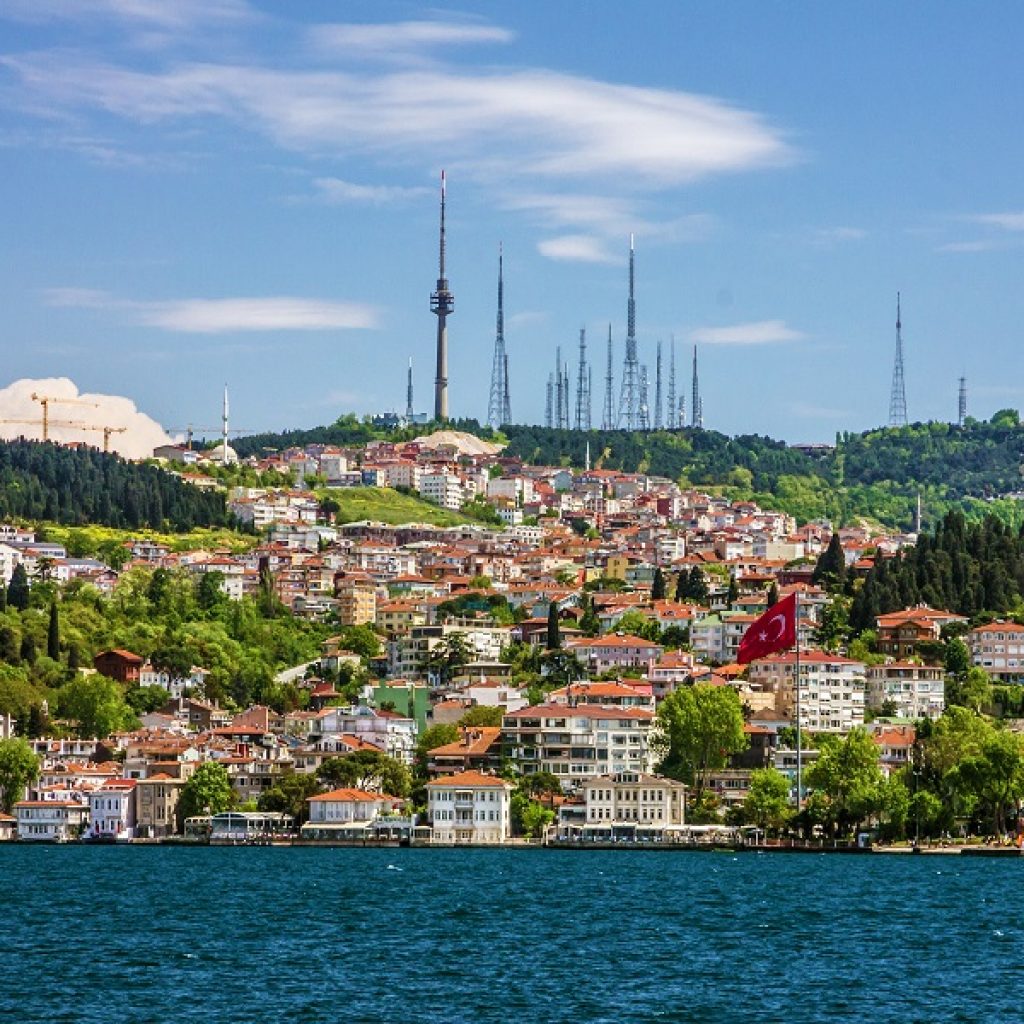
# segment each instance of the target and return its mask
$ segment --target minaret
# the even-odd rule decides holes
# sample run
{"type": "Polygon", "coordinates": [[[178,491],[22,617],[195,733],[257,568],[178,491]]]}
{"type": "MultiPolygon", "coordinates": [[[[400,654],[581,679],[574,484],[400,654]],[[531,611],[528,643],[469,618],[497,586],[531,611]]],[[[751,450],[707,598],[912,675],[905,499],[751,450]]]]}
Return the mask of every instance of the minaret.
{"type": "Polygon", "coordinates": [[[408,363],[407,386],[407,395],[406,418],[407,423],[412,423],[414,418],[413,378],[413,361],[411,356],[408,363]]]}
{"type": "Polygon", "coordinates": [[[903,348],[901,330],[900,295],[898,291],[897,296],[897,316],[896,320],[897,342],[892,381],[889,414],[889,426],[897,428],[907,426],[907,416],[904,375],[903,348]]]}
{"type": "Polygon", "coordinates": [[[448,287],[445,271],[446,241],[445,229],[446,185],[445,174],[442,169],[441,176],[439,264],[439,274],[435,291],[431,294],[430,309],[437,317],[437,342],[434,417],[436,421],[442,422],[448,419],[448,388],[447,317],[454,311],[454,298],[448,287]]]}
{"type": "Polygon", "coordinates": [[[675,368],[674,345],[674,335],[670,340],[670,352],[667,400],[667,421],[666,425],[668,430],[673,430],[683,425],[678,417],[677,408],[675,368]]]}
{"type": "Polygon", "coordinates": [[[958,413],[958,426],[964,427],[967,415],[967,381],[966,376],[961,376],[959,380],[958,413]]]}
{"type": "Polygon", "coordinates": [[[580,328],[578,375],[576,394],[575,423],[575,430],[589,430],[591,426],[590,372],[587,364],[586,345],[586,328],[580,328]]]}
{"type": "Polygon", "coordinates": [[[663,419],[662,384],[662,344],[660,340],[657,342],[656,355],[656,372],[654,406],[653,417],[653,430],[662,430],[664,425],[663,419]]]}
{"type": "Polygon", "coordinates": [[[614,400],[613,354],[612,327],[609,322],[608,330],[607,353],[607,365],[605,381],[605,394],[602,424],[602,429],[606,431],[615,429],[614,400]]]}
{"type": "Polygon", "coordinates": [[[618,426],[630,430],[636,430],[639,399],[639,370],[635,329],[635,300],[634,295],[635,273],[635,260],[634,237],[631,233],[630,238],[629,267],[629,286],[627,308],[627,329],[626,348],[618,416],[618,426]]]}
{"type": "Polygon", "coordinates": [[[697,428],[702,427],[702,411],[699,387],[697,351],[697,346],[694,344],[693,358],[692,381],[691,410],[691,426],[697,428]]]}
{"type": "Polygon", "coordinates": [[[226,466],[228,464],[229,404],[228,388],[225,382],[223,396],[222,419],[222,465],[226,466]]]}
{"type": "Polygon", "coordinates": [[[507,358],[505,350],[503,310],[503,256],[501,244],[499,247],[499,263],[496,331],[487,422],[494,429],[508,422],[505,416],[505,405],[508,391],[506,378],[507,358]]]}

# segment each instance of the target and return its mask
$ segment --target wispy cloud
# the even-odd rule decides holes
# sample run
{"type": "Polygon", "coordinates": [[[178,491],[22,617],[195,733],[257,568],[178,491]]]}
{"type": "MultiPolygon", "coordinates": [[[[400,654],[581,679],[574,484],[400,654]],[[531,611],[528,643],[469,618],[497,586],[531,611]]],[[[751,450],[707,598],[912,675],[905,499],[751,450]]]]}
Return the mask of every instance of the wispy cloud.
{"type": "Polygon", "coordinates": [[[549,318],[549,314],[544,311],[536,311],[526,310],[517,312],[505,317],[505,327],[513,329],[520,329],[539,325],[547,322],[549,318]]]}
{"type": "Polygon", "coordinates": [[[48,303],[53,306],[124,312],[132,322],[174,332],[209,334],[250,331],[367,329],[378,326],[379,314],[373,307],[357,303],[337,302],[290,297],[273,297],[210,299],[189,299],[148,302],[119,298],[106,292],[88,289],[62,288],[46,292],[48,303]]]}
{"type": "Polygon", "coordinates": [[[1019,232],[1024,230],[1024,212],[1005,212],[1001,213],[994,213],[974,215],[966,219],[976,223],[996,227],[1008,231],[1019,232]]]}
{"type": "Polygon", "coordinates": [[[589,235],[573,234],[543,240],[538,243],[538,252],[550,259],[563,262],[614,263],[618,260],[609,250],[604,239],[589,235]]]}
{"type": "Polygon", "coordinates": [[[390,56],[402,51],[421,51],[426,48],[474,44],[505,44],[515,39],[515,32],[491,24],[462,21],[429,20],[411,20],[387,24],[330,24],[316,26],[310,30],[309,37],[316,48],[351,56],[354,51],[378,56],[390,56]]]}
{"type": "Polygon", "coordinates": [[[218,63],[188,63],[155,72],[92,62],[69,54],[47,52],[4,57],[2,63],[18,82],[24,101],[55,113],[92,108],[140,123],[208,117],[226,118],[266,134],[282,147],[321,154],[326,150],[442,163],[480,177],[501,180],[558,179],[615,181],[616,190],[677,185],[718,174],[787,164],[796,156],[780,133],[758,114],[733,107],[719,99],[671,90],[620,85],[546,70],[481,70],[441,67],[418,70],[350,72],[296,70],[218,63]]]}
{"type": "Polygon", "coordinates": [[[384,205],[419,198],[433,193],[433,190],[423,187],[390,186],[358,184],[333,177],[315,179],[313,183],[316,193],[315,198],[322,202],[333,204],[358,203],[369,203],[377,205],[384,205]]]}
{"type": "Polygon", "coordinates": [[[976,240],[960,241],[945,243],[937,247],[937,252],[956,253],[974,253],[985,252],[1002,249],[1008,247],[1004,239],[980,239],[976,240]]]}
{"type": "Polygon", "coordinates": [[[826,245],[864,240],[868,233],[865,229],[848,226],[836,226],[832,227],[815,229],[811,237],[817,244],[826,245]]]}
{"type": "Polygon", "coordinates": [[[250,19],[256,15],[253,9],[243,0],[5,0],[0,17],[35,23],[54,21],[86,21],[107,20],[146,25],[163,29],[186,29],[201,23],[228,22],[250,19]]]}
{"type": "Polygon", "coordinates": [[[690,332],[690,339],[698,343],[712,345],[758,345],[784,343],[801,340],[805,337],[803,333],[789,328],[783,320],[767,320],[726,326],[698,328],[690,332]]]}

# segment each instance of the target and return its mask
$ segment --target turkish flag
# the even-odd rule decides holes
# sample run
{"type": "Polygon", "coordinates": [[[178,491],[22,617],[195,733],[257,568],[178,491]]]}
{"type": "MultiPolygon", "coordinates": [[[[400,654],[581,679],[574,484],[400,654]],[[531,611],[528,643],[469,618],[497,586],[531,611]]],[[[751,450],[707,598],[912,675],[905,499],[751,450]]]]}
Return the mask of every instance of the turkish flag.
{"type": "Polygon", "coordinates": [[[795,593],[773,605],[749,627],[742,638],[738,651],[737,660],[741,665],[795,645],[797,634],[797,623],[796,594],[795,593]]]}

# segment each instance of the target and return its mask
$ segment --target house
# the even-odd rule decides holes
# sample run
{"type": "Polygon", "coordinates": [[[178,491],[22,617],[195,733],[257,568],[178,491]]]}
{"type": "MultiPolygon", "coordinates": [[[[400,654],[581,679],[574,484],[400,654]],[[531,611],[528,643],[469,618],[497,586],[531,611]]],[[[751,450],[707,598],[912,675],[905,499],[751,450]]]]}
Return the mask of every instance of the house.
{"type": "Polygon", "coordinates": [[[32,800],[16,802],[13,809],[17,824],[17,837],[19,841],[64,842],[77,840],[85,829],[89,816],[89,805],[73,800],[32,800]]]}
{"type": "Polygon", "coordinates": [[[611,670],[639,669],[645,672],[663,655],[664,649],[661,645],[633,635],[618,633],[606,636],[569,641],[565,646],[567,650],[575,654],[591,673],[595,674],[611,670]]]}
{"type": "Polygon", "coordinates": [[[513,785],[500,778],[469,770],[427,782],[428,820],[431,827],[430,841],[437,844],[466,845],[491,845],[505,843],[510,836],[510,799],[513,785]]]}
{"type": "Polygon", "coordinates": [[[890,661],[884,664],[868,666],[866,672],[866,702],[868,707],[877,712],[882,711],[889,704],[888,714],[911,719],[927,718],[936,719],[942,714],[945,704],[945,672],[943,666],[930,666],[903,661],[890,661]]]}
{"type": "Polygon", "coordinates": [[[150,776],[136,781],[135,798],[136,835],[141,838],[161,838],[177,833],[177,806],[186,780],[179,778],[174,778],[162,771],[150,776]]]}
{"type": "Polygon", "coordinates": [[[133,779],[113,779],[89,794],[89,822],[85,838],[93,840],[129,840],[134,837],[136,821],[136,805],[134,792],[138,782],[133,779]]]}
{"type": "Polygon", "coordinates": [[[301,838],[311,840],[408,839],[411,835],[414,818],[404,813],[405,801],[400,798],[346,787],[308,798],[309,820],[301,829],[301,838]]]}
{"type": "Polygon", "coordinates": [[[0,842],[13,841],[16,836],[16,831],[17,819],[12,815],[0,812],[0,842]]]}
{"type": "Polygon", "coordinates": [[[501,727],[481,727],[460,728],[460,738],[452,743],[442,745],[427,751],[428,774],[433,778],[457,774],[469,770],[485,772],[497,772],[501,767],[501,727]]]}
{"type": "Polygon", "coordinates": [[[982,668],[998,683],[1024,683],[1024,625],[1000,620],[971,630],[965,637],[970,652],[972,665],[982,668]]]}
{"type": "Polygon", "coordinates": [[[582,804],[574,806],[570,801],[565,813],[560,812],[556,838],[563,840],[611,841],[646,837],[661,840],[668,833],[685,825],[685,785],[677,781],[646,773],[627,771],[592,778],[581,788],[582,804]]]}
{"type": "Polygon", "coordinates": [[[137,684],[144,662],[143,658],[129,651],[121,649],[114,649],[102,652],[96,655],[93,660],[93,665],[98,673],[121,682],[137,684]]]}
{"type": "Polygon", "coordinates": [[[914,607],[878,616],[876,622],[878,650],[884,654],[899,658],[916,654],[919,643],[936,642],[940,640],[942,627],[953,623],[966,622],[967,618],[948,611],[934,609],[922,604],[914,607]]]}

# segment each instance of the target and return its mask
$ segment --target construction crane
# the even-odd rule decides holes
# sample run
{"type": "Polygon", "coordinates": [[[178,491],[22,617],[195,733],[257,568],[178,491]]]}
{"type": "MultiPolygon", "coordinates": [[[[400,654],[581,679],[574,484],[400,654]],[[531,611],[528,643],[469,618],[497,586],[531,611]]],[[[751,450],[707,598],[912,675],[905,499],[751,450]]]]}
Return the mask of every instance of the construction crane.
{"type": "MultiPolygon", "coordinates": [[[[41,395],[37,393],[31,393],[31,399],[40,403],[42,407],[42,432],[44,441],[49,440],[49,404],[54,403],[67,404],[99,408],[99,403],[81,399],[41,395]]],[[[60,425],[71,425],[66,423],[60,425]]]]}
{"type": "Polygon", "coordinates": [[[109,448],[110,436],[113,434],[118,434],[126,432],[128,428],[123,426],[119,427],[101,426],[95,426],[83,424],[65,424],[69,426],[75,426],[81,429],[91,431],[102,431],[103,435],[103,452],[108,454],[109,448]]]}

